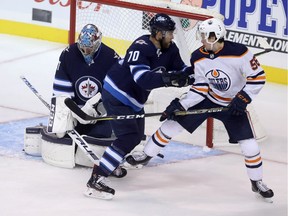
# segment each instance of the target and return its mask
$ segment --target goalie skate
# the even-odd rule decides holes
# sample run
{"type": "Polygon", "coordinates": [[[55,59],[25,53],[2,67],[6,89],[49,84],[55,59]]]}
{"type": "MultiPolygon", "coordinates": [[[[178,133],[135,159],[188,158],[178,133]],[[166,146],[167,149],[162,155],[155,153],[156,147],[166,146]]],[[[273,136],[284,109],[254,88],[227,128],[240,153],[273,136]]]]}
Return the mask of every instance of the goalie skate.
{"type": "Polygon", "coordinates": [[[84,193],[84,195],[88,197],[102,199],[109,200],[113,198],[115,194],[115,190],[109,187],[104,183],[105,179],[105,177],[103,176],[93,174],[87,183],[87,189],[84,193]]]}
{"type": "Polygon", "coordinates": [[[268,188],[266,184],[264,184],[261,180],[259,181],[255,181],[251,180],[252,187],[252,191],[256,193],[256,197],[263,200],[264,201],[269,203],[273,203],[272,197],[274,196],[274,195],[273,191],[269,188],[268,188]]]}

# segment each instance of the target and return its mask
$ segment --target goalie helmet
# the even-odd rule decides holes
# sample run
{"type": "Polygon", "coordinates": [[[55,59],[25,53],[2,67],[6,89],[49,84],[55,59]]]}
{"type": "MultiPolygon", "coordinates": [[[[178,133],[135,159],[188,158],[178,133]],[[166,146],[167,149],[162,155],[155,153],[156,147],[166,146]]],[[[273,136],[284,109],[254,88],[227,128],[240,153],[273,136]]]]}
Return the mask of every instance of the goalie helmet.
{"type": "Polygon", "coordinates": [[[213,34],[214,32],[216,39],[215,43],[220,39],[224,39],[226,32],[226,30],[223,21],[219,19],[215,18],[211,18],[202,22],[198,27],[197,33],[199,38],[205,39],[207,42],[207,40],[212,32],[213,34]]]}
{"type": "Polygon", "coordinates": [[[91,61],[93,61],[93,56],[97,51],[99,48],[101,44],[102,38],[102,34],[96,26],[92,24],[86,24],[82,29],[78,37],[77,44],[79,49],[83,55],[85,59],[88,64],[91,64],[91,61]]]}
{"type": "Polygon", "coordinates": [[[158,13],[151,19],[149,23],[151,35],[152,34],[154,37],[158,31],[174,31],[175,29],[175,22],[167,15],[162,13],[158,13]]]}

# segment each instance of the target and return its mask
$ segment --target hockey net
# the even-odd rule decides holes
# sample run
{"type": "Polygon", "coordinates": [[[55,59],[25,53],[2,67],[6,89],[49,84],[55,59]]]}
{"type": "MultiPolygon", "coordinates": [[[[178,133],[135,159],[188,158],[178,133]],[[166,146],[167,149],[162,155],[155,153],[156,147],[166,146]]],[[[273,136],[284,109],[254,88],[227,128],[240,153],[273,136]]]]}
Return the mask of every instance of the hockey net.
{"type": "MultiPolygon", "coordinates": [[[[103,43],[111,47],[122,57],[125,55],[127,49],[135,39],[144,34],[149,34],[148,26],[150,20],[155,13],[165,13],[170,15],[176,23],[176,33],[174,36],[174,42],[178,45],[182,58],[187,65],[191,65],[189,61],[191,53],[201,45],[200,41],[196,40],[196,31],[198,23],[208,18],[215,17],[219,18],[223,20],[223,16],[217,12],[190,5],[173,3],[168,0],[71,0],[69,43],[74,43],[79,33],[83,26],[89,23],[95,24],[103,33],[103,43]]],[[[185,88],[162,88],[153,90],[145,107],[146,112],[160,112],[164,110],[171,100],[186,92],[190,87],[185,88]]],[[[210,119],[202,127],[206,128],[206,145],[210,147],[214,144],[228,142],[228,137],[222,123],[210,119]]],[[[264,136],[261,131],[261,139],[264,136]]],[[[256,120],[257,124],[260,121],[256,120]]]]}

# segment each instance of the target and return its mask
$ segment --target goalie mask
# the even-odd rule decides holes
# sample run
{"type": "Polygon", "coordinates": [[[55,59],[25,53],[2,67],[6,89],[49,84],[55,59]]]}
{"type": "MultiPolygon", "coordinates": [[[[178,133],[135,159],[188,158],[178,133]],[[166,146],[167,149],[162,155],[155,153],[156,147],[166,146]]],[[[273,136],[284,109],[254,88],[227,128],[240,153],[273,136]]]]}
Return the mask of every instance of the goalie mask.
{"type": "Polygon", "coordinates": [[[200,24],[199,25],[197,31],[197,39],[201,39],[206,40],[207,44],[211,44],[211,48],[217,41],[221,40],[225,40],[224,39],[226,32],[226,30],[224,24],[222,20],[216,18],[212,18],[204,21],[200,24]],[[214,33],[216,40],[213,42],[209,42],[208,39],[211,35],[211,33],[214,33]]]}
{"type": "Polygon", "coordinates": [[[92,24],[88,24],[84,26],[79,35],[77,42],[78,47],[82,54],[87,64],[89,64],[89,65],[93,63],[93,57],[99,48],[101,44],[102,36],[102,34],[96,26],[92,24]]]}

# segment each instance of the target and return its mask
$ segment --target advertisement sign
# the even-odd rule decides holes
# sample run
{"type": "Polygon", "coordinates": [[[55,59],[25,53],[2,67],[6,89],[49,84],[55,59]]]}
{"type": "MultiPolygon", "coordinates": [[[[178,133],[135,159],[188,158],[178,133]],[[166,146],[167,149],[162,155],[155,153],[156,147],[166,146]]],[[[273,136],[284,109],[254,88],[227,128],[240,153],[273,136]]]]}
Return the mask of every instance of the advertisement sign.
{"type": "MultiPolygon", "coordinates": [[[[287,64],[288,42],[287,38],[288,32],[287,10],[288,4],[288,0],[165,0],[176,3],[190,5],[207,9],[219,12],[224,16],[224,23],[227,29],[226,39],[232,41],[244,44],[257,52],[261,51],[257,37],[264,37],[274,50],[272,52],[259,57],[260,61],[271,67],[280,68],[284,71],[287,77],[287,64]],[[273,62],[271,60],[273,55],[273,62]]],[[[70,0],[14,0],[13,4],[9,1],[2,1],[0,11],[0,33],[10,33],[18,35],[33,37],[30,34],[24,35],[25,29],[19,24],[28,24],[31,28],[31,23],[35,29],[38,25],[47,29],[57,29],[58,37],[46,38],[48,40],[54,40],[54,38],[59,38],[59,42],[67,41],[67,33],[60,41],[59,30],[66,32],[69,30],[70,7],[70,0]]],[[[106,8],[99,4],[94,4],[93,11],[105,13],[106,8]]],[[[38,29],[37,34],[37,39],[42,37],[38,35],[42,32],[43,40],[47,35],[51,35],[50,30],[49,34],[42,29],[38,29]]],[[[84,7],[89,7],[92,3],[86,2],[84,7]]],[[[121,14],[115,15],[121,17],[121,14]]]]}

